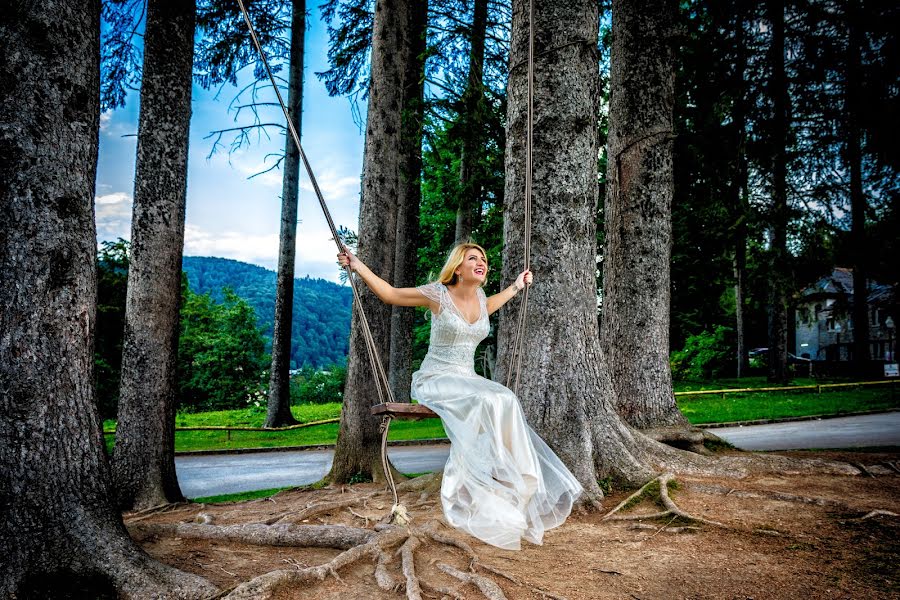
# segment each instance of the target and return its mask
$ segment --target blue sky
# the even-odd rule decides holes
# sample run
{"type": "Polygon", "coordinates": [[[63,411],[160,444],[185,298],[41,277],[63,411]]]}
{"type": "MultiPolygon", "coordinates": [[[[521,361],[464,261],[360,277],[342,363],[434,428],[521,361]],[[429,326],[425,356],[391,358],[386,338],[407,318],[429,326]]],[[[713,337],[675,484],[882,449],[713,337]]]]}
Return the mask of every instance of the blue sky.
{"type": "MultiPolygon", "coordinates": [[[[223,138],[226,147],[209,158],[213,139],[204,139],[211,131],[237,125],[227,107],[239,88],[230,87],[209,91],[193,86],[193,112],[191,124],[185,243],[185,256],[220,256],[257,264],[274,270],[277,266],[278,234],[280,217],[281,169],[251,179],[247,178],[267,167],[266,154],[283,151],[284,137],[273,130],[270,139],[252,137],[252,145],[228,156],[227,148],[231,138],[223,138]]],[[[357,230],[360,181],[364,137],[354,122],[350,102],[345,98],[330,98],[314,72],[327,70],[327,31],[316,7],[311,10],[305,42],[305,71],[302,128],[302,143],[336,223],[357,230]]],[[[96,194],[97,242],[130,237],[130,230],[139,100],[138,92],[130,92],[125,107],[102,114],[96,194]]],[[[301,166],[296,275],[338,280],[334,243],[305,172],[301,166]]],[[[284,122],[280,111],[271,113],[271,119],[284,122]]],[[[241,123],[249,123],[249,116],[241,115],[241,123]]],[[[365,104],[358,107],[365,119],[365,104]]]]}

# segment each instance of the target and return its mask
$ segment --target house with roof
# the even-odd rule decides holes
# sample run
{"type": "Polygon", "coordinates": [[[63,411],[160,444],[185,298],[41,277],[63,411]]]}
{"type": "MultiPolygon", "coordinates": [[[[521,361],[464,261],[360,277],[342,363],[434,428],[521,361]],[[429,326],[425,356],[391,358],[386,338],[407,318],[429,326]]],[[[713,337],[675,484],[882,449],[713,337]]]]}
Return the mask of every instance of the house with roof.
{"type": "MultiPolygon", "coordinates": [[[[854,326],[852,316],[854,293],[852,269],[838,267],[801,292],[796,302],[795,319],[795,329],[796,355],[814,360],[835,361],[848,361],[853,359],[854,326]]],[[[897,341],[894,320],[897,311],[896,287],[869,280],[867,294],[870,357],[874,360],[895,361],[897,341]]]]}

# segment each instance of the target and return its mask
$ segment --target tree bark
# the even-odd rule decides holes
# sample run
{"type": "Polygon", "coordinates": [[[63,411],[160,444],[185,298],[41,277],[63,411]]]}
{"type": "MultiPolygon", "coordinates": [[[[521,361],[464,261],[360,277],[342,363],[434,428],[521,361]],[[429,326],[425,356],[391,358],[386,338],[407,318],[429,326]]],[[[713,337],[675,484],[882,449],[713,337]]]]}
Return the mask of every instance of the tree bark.
{"type": "Polygon", "coordinates": [[[767,0],[767,10],[772,30],[770,53],[771,79],[770,84],[770,97],[773,104],[773,118],[770,132],[772,164],[772,203],[770,212],[771,232],[768,310],[769,314],[768,335],[769,340],[768,361],[768,381],[775,383],[788,383],[787,354],[789,264],[786,244],[788,215],[787,196],[787,168],[788,94],[785,67],[784,0],[767,0]]]}
{"type": "MultiPolygon", "coordinates": [[[[272,346],[272,356],[265,427],[279,427],[298,423],[291,414],[290,381],[290,361],[291,357],[296,235],[298,210],[300,154],[289,132],[286,136],[283,180],[279,254],[272,346]]],[[[305,0],[293,0],[292,9],[288,91],[288,109],[299,137],[302,131],[302,104],[305,21],[306,11],[305,0]]]]}
{"type": "MultiPolygon", "coordinates": [[[[394,285],[401,287],[410,287],[416,284],[419,235],[419,206],[421,201],[422,133],[424,114],[424,95],[426,36],[428,1],[422,0],[411,3],[409,13],[409,41],[406,51],[408,55],[404,60],[407,70],[405,74],[401,137],[402,142],[397,152],[401,155],[399,194],[397,201],[397,228],[395,248],[394,285]]],[[[389,384],[397,402],[409,402],[410,398],[413,331],[415,320],[414,308],[393,306],[391,317],[389,376],[389,384]]]]}
{"type": "Polygon", "coordinates": [[[461,116],[462,124],[461,132],[462,146],[460,161],[460,197],[457,212],[455,238],[457,243],[468,241],[471,237],[481,190],[481,182],[477,174],[480,168],[482,131],[484,123],[484,112],[483,67],[484,63],[488,5],[487,0],[474,0],[474,8],[470,39],[469,66],[467,84],[462,98],[463,112],[461,116]]]}
{"type": "Polygon", "coordinates": [[[93,206],[99,127],[100,2],[47,2],[9,4],[0,25],[0,35],[6,50],[0,54],[0,333],[0,506],[0,546],[4,551],[0,597],[56,597],[76,591],[86,597],[118,595],[123,598],[175,597],[209,597],[216,589],[201,579],[156,563],[132,542],[110,500],[110,474],[94,392],[94,332],[96,309],[96,240],[93,206]]]}
{"type": "Polygon", "coordinates": [[[672,42],[677,7],[673,0],[655,0],[649,5],[624,2],[613,18],[620,22],[619,39],[613,39],[613,52],[618,61],[631,67],[627,77],[613,68],[611,111],[618,117],[610,122],[608,149],[607,192],[604,212],[606,245],[603,265],[604,303],[601,330],[601,344],[606,355],[616,359],[609,365],[616,396],[618,413],[631,425],[639,428],[688,427],[688,423],[675,404],[669,361],[670,283],[670,262],[672,239],[671,208],[674,184],[673,159],[674,60],[672,42]]]}
{"type": "MultiPolygon", "coordinates": [[[[599,5],[591,0],[564,3],[535,2],[534,127],[534,181],[531,267],[536,279],[529,293],[528,322],[524,333],[522,364],[518,393],[529,423],[559,455],[585,487],[587,502],[603,497],[596,481],[606,475],[630,483],[645,483],[652,475],[642,443],[655,444],[630,430],[615,412],[613,387],[599,339],[595,280],[598,131],[600,86],[596,48],[599,29],[599,5]]],[[[502,279],[512,281],[523,265],[525,151],[527,104],[528,0],[516,0],[513,5],[507,121],[506,174],[502,279]]],[[[502,309],[498,341],[497,379],[505,382],[511,361],[520,296],[502,309]]],[[[622,76],[633,66],[622,61],[622,52],[613,46],[613,110],[611,120],[619,118],[622,76]]],[[[622,3],[614,3],[613,38],[622,44],[622,24],[636,25],[622,13],[622,3]]]]}
{"type": "Polygon", "coordinates": [[[196,10],[194,0],[150,0],[147,9],[131,241],[120,396],[113,463],[114,482],[120,507],[140,509],[183,499],[176,477],[174,458],[174,417],[176,406],[176,373],[183,250],[195,19],[196,10]]]}
{"type": "Polygon", "coordinates": [[[735,308],[735,325],[737,348],[737,365],[736,374],[738,378],[745,376],[749,367],[749,356],[746,340],[744,320],[747,246],[747,220],[749,216],[747,181],[746,132],[746,84],[744,74],[747,64],[747,58],[744,28],[745,24],[745,10],[743,0],[738,0],[735,5],[734,28],[735,51],[734,80],[735,97],[734,101],[733,120],[736,153],[733,168],[730,189],[734,214],[734,234],[733,238],[734,254],[733,261],[735,308]]]}
{"type": "Polygon", "coordinates": [[[862,104],[860,99],[862,67],[861,54],[860,8],[857,0],[847,0],[845,5],[848,34],[845,92],[845,102],[847,123],[846,138],[846,156],[850,173],[851,228],[850,236],[853,267],[853,297],[852,312],[853,334],[853,360],[857,376],[864,377],[870,356],[869,343],[868,294],[866,266],[866,198],[863,190],[860,115],[862,104]]]}
{"type": "MultiPolygon", "coordinates": [[[[409,41],[409,4],[418,0],[376,0],[373,30],[370,83],[358,235],[358,256],[377,274],[389,281],[393,279],[397,225],[397,199],[401,192],[401,157],[397,150],[401,144],[404,77],[407,71],[404,59],[409,41]]],[[[375,388],[375,381],[360,324],[358,306],[352,317],[347,377],[339,432],[332,469],[326,478],[334,482],[346,482],[353,478],[381,480],[384,476],[380,461],[379,420],[370,414],[370,407],[379,401],[375,388]]],[[[386,367],[389,352],[391,307],[383,303],[360,281],[357,286],[379,356],[386,367]]]]}

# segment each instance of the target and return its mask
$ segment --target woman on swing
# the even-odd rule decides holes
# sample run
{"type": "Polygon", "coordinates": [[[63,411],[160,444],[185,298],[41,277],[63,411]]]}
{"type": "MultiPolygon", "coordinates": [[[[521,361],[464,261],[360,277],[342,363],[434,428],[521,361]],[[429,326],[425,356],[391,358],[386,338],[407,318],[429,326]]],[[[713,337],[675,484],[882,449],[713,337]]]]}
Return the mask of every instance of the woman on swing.
{"type": "Polygon", "coordinates": [[[451,443],[450,454],[444,469],[441,493],[444,514],[451,525],[497,547],[518,550],[522,539],[541,545],[544,531],[562,524],[583,488],[554,453],[527,424],[517,396],[505,386],[477,375],[473,367],[475,348],[489,333],[489,317],[533,280],[530,271],[521,272],[513,285],[488,298],[482,289],[488,273],[486,254],[478,244],[462,243],[452,250],[436,281],[416,288],[395,288],[376,275],[357,257],[346,250],[338,255],[340,264],[351,268],[383,302],[391,305],[428,307],[432,314],[429,348],[420,369],[412,375],[411,397],[440,416],[451,443]]]}

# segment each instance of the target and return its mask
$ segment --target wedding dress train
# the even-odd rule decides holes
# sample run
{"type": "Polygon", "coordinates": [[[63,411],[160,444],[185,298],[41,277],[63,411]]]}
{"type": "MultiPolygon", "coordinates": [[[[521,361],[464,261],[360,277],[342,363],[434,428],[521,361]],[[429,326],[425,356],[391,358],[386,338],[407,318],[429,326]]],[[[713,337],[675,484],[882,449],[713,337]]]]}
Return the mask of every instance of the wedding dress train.
{"type": "Polygon", "coordinates": [[[480,316],[473,324],[456,308],[444,284],[432,283],[417,289],[440,306],[440,312],[432,316],[429,348],[420,369],[412,375],[411,396],[440,416],[451,443],[450,455],[444,469],[441,497],[444,514],[451,525],[495,546],[506,549],[519,549],[521,538],[540,545],[545,531],[563,523],[583,488],[561,461],[527,423],[517,397],[505,386],[479,376],[473,368],[475,348],[490,332],[484,292],[479,288],[480,316]]]}

